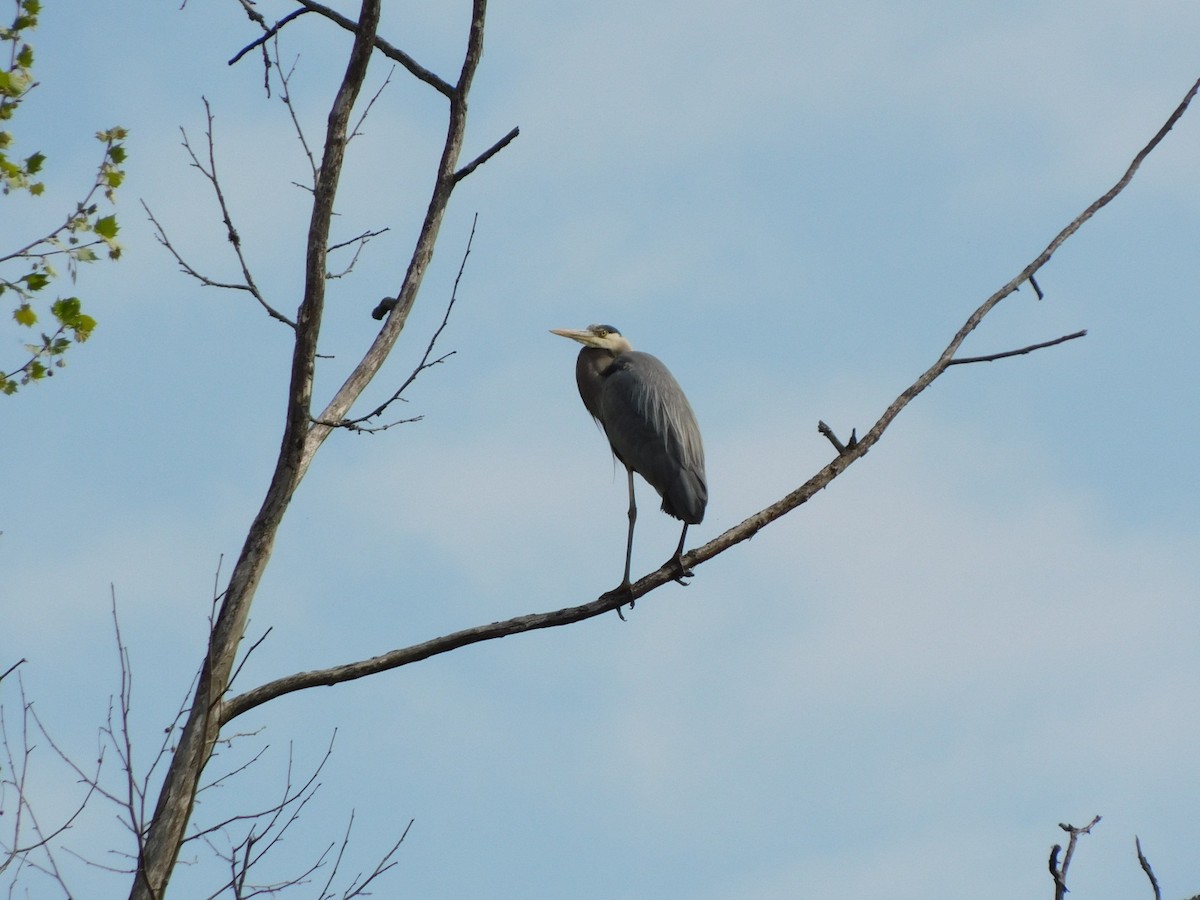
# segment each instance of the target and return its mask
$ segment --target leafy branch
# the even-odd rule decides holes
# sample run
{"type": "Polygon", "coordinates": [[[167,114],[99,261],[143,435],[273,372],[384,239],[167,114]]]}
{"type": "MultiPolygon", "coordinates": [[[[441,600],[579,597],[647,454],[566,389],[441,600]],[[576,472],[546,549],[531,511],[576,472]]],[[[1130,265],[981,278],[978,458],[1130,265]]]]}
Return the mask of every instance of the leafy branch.
{"type": "MultiPolygon", "coordinates": [[[[0,253],[0,295],[11,292],[16,302],[11,316],[19,327],[31,329],[40,322],[36,304],[60,274],[54,264],[65,260],[65,268],[72,282],[76,280],[79,264],[98,261],[102,254],[115,261],[122,252],[117,239],[119,225],[115,213],[100,210],[100,196],[112,206],[124,178],[126,128],[118,126],[95,134],[105,148],[91,187],[57,227],[11,251],[0,253]],[[22,274],[7,274],[14,267],[22,274]]],[[[24,345],[29,356],[23,364],[9,371],[0,367],[0,394],[14,394],[22,385],[48,377],[65,364],[63,356],[72,343],[87,341],[97,324],[94,318],[82,312],[82,301],[75,296],[53,300],[49,310],[54,331],[24,345]]],[[[41,0],[16,0],[17,13],[11,26],[0,29],[0,41],[8,45],[7,59],[0,71],[0,122],[9,122],[36,84],[33,75],[34,51],[24,36],[37,25],[41,0]]],[[[38,179],[47,157],[40,150],[22,158],[13,159],[14,134],[0,129],[0,194],[6,198],[19,191],[38,198],[44,194],[46,184],[38,179]]]]}

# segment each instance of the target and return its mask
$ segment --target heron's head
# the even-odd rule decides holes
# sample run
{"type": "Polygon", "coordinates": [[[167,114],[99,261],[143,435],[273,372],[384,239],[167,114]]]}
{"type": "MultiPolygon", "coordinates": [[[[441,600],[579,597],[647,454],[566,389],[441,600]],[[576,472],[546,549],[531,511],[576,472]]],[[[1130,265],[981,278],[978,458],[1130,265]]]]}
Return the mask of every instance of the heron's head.
{"type": "Polygon", "coordinates": [[[563,329],[552,329],[551,333],[571,339],[589,347],[607,350],[615,356],[633,349],[626,339],[615,327],[608,325],[593,324],[583,330],[563,329]]]}

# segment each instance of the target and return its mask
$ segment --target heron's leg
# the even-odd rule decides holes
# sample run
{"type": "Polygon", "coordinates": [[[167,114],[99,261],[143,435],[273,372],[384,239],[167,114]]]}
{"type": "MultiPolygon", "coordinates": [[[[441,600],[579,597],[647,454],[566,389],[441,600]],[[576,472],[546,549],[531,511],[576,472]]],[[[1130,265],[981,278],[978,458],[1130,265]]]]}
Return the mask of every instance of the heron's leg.
{"type": "MultiPolygon", "coordinates": [[[[630,580],[631,558],[633,534],[637,513],[635,499],[633,477],[633,469],[627,469],[630,503],[628,514],[629,521],[626,556],[623,581],[617,587],[602,596],[606,597],[620,594],[627,598],[631,610],[634,605],[630,580]]],[[[619,604],[616,610],[619,617],[625,621],[619,604]]]]}
{"type": "MultiPolygon", "coordinates": [[[[630,585],[631,558],[634,529],[637,516],[634,482],[634,474],[632,468],[627,468],[629,498],[627,548],[622,587],[628,589],[630,585]]],[[[630,603],[631,609],[633,605],[632,599],[630,603]]]]}
{"type": "Polygon", "coordinates": [[[689,583],[682,579],[695,575],[693,571],[685,567],[682,562],[682,556],[688,528],[688,524],[684,522],[680,540],[674,555],[671,561],[679,567],[680,574],[674,579],[679,583],[685,586],[689,583]]]}

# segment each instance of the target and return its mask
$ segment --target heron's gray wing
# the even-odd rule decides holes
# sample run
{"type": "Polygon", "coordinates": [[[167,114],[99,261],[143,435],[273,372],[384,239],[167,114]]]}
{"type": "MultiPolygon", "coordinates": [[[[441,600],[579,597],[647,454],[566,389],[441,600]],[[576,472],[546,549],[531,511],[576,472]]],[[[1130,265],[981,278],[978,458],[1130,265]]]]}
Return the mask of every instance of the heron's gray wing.
{"type": "Polygon", "coordinates": [[[655,488],[662,498],[662,511],[689,524],[702,522],[707,501],[703,446],[695,416],[682,390],[667,368],[654,355],[638,352],[628,352],[619,355],[603,373],[604,384],[601,397],[601,421],[616,455],[655,488]]]}

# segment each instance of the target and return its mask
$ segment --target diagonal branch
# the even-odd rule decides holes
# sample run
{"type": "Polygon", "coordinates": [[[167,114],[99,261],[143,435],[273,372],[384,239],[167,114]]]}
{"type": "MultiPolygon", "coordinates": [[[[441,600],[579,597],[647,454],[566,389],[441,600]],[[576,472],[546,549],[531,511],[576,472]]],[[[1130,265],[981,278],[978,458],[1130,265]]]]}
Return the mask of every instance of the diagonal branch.
{"type": "MultiPolygon", "coordinates": [[[[255,48],[265,44],[269,40],[280,32],[283,27],[293,20],[313,10],[300,8],[284,16],[273,25],[265,30],[264,34],[246,46],[231,58],[227,64],[231,66],[237,63],[242,57],[255,48]]],[[[259,22],[265,26],[265,19],[259,22]]]]}
{"type": "MultiPolygon", "coordinates": [[[[1200,87],[1198,79],[1151,141],[1138,153],[1119,181],[1071,222],[1019,274],[984,301],[968,318],[932,366],[896,397],[867,432],[794,491],[705,544],[682,556],[683,567],[692,568],[753,537],[757,532],[808,501],[874,446],[900,412],[946,370],[963,342],[993,308],[1036,274],[1067,239],[1126,187],[1141,164],[1184,113],[1200,87]]],[[[267,683],[222,702],[218,715],[222,724],[280,695],[315,686],[340,684],[416,662],[466,645],[530,631],[575,623],[616,609],[676,579],[677,569],[673,561],[633,583],[631,591],[612,591],[586,604],[543,613],[525,615],[464,630],[367,659],[324,669],[292,674],[267,683]]],[[[333,403],[312,429],[333,427],[326,423],[340,419],[333,403]]],[[[394,310],[387,324],[396,321],[394,310]]]]}
{"type": "Polygon", "coordinates": [[[519,135],[519,128],[513,127],[508,133],[475,159],[454,174],[455,183],[464,179],[502,150],[519,135]]]}
{"type": "Polygon", "coordinates": [[[1080,331],[1051,340],[1034,344],[1018,349],[983,356],[954,358],[948,362],[946,366],[987,362],[1027,354],[1037,350],[1057,345],[1065,342],[1087,336],[1087,330],[1080,331]]]}

